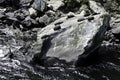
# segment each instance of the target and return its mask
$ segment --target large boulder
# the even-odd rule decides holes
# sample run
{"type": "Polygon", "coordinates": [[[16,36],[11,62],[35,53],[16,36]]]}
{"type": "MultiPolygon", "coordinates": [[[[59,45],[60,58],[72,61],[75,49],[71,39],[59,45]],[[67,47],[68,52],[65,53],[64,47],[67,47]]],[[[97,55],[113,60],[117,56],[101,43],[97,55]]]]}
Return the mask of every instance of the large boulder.
{"type": "MultiPolygon", "coordinates": [[[[93,17],[85,17],[78,15],[76,15],[76,16],[72,18],[64,17],[57,20],[51,24],[47,26],[41,30],[38,31],[37,41],[39,45],[41,52],[35,55],[33,59],[36,62],[41,63],[41,59],[50,58],[58,58],[60,60],[64,60],[66,62],[76,62],[78,60],[78,56],[82,55],[85,51],[85,49],[86,47],[92,49],[93,49],[98,46],[101,42],[104,36],[105,31],[107,30],[106,27],[107,26],[102,26],[102,29],[101,26],[101,19],[100,15],[95,15],[93,19],[93,17]],[[95,41],[95,44],[91,44],[94,43],[95,41]]],[[[47,64],[49,64],[48,62],[47,64]]],[[[54,64],[53,62],[52,64],[54,64]]]]}

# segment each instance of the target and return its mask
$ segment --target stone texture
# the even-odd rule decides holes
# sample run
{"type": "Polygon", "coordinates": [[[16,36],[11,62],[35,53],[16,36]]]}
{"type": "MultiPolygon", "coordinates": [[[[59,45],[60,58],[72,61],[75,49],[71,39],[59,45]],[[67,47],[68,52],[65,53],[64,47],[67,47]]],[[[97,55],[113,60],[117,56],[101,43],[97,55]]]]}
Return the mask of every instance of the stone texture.
{"type": "MultiPolygon", "coordinates": [[[[42,29],[43,30],[38,31],[38,35],[37,39],[38,39],[37,41],[40,46],[41,44],[41,54],[40,52],[39,57],[38,61],[39,60],[41,56],[41,58],[48,57],[55,57],[61,60],[65,60],[67,62],[73,62],[77,60],[78,60],[78,56],[84,53],[85,49],[84,48],[88,46],[89,41],[93,40],[93,38],[96,34],[98,35],[99,28],[100,29],[102,28],[99,26],[103,25],[101,23],[100,15],[96,15],[94,20],[90,22],[89,22],[86,17],[86,19],[80,22],[78,22],[76,21],[80,18],[84,18],[82,16],[78,15],[77,15],[74,17],[66,20],[66,17],[61,18],[57,20],[51,24],[42,29]],[[61,28],[62,29],[58,31],[54,31],[53,28],[56,26],[53,24],[60,22],[62,21],[65,22],[60,24],[61,28]]],[[[103,34],[104,34],[106,30],[107,29],[103,28],[103,33],[101,32],[103,34]]],[[[100,42],[102,41],[98,40],[96,44],[100,44],[100,42]]],[[[98,36],[95,37],[99,39],[102,39],[98,36]]],[[[102,37],[105,35],[101,35],[100,37],[102,37]]],[[[98,45],[94,45],[94,47],[96,46],[98,45]]],[[[91,44],[90,46],[92,46],[91,44]]]]}

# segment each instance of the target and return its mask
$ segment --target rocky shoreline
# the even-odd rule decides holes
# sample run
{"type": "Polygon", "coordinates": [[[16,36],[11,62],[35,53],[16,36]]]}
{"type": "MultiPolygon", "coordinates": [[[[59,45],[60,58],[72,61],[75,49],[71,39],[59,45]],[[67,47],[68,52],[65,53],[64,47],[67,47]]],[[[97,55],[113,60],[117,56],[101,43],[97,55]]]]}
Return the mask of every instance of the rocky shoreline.
{"type": "Polygon", "coordinates": [[[116,0],[85,0],[87,1],[81,0],[27,0],[0,0],[0,61],[4,63],[8,63],[13,68],[17,68],[11,65],[15,65],[18,67],[24,63],[24,62],[29,64],[33,66],[37,65],[47,67],[56,67],[63,66],[61,67],[70,66],[75,66],[79,67],[82,66],[86,66],[94,64],[98,61],[101,60],[110,60],[110,58],[113,58],[119,55],[120,51],[120,37],[119,39],[120,31],[120,26],[119,28],[120,20],[120,9],[116,8],[120,3],[116,0]]]}

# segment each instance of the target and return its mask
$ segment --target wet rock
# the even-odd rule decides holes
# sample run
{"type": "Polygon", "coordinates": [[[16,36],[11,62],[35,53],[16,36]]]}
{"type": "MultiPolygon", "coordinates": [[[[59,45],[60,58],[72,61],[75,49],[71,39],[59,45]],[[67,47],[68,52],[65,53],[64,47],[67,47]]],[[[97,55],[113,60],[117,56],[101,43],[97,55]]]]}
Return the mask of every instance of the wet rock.
{"type": "Polygon", "coordinates": [[[41,12],[43,12],[47,10],[47,3],[43,0],[34,0],[34,2],[32,6],[33,8],[41,12]]]}
{"type": "Polygon", "coordinates": [[[56,14],[54,11],[50,10],[46,12],[46,16],[47,15],[50,17],[57,15],[56,14]]]}
{"type": "MultiPolygon", "coordinates": [[[[55,57],[59,59],[60,60],[65,60],[67,62],[76,62],[74,61],[78,60],[78,56],[83,54],[85,51],[85,49],[84,48],[89,45],[91,48],[93,45],[95,49],[101,42],[103,37],[106,30],[106,26],[101,28],[104,30],[102,32],[100,25],[101,27],[100,20],[100,15],[96,15],[94,21],[92,22],[88,22],[86,19],[81,22],[77,22],[77,20],[81,17],[76,15],[76,17],[71,18],[67,20],[66,21],[66,17],[64,17],[62,18],[57,20],[51,24],[47,26],[38,32],[38,44],[43,46],[41,48],[41,53],[37,55],[40,55],[34,58],[34,60],[38,62],[39,62],[40,58],[45,57],[55,57]],[[52,29],[56,26],[54,24],[57,22],[62,21],[60,20],[65,21],[61,24],[61,29],[57,31],[55,31],[52,29]],[[96,39],[98,41],[94,43],[98,45],[91,44],[91,45],[88,44],[89,41],[93,41],[93,44],[96,39]],[[42,37],[46,35],[48,36],[44,38],[42,37]],[[101,32],[100,38],[98,35],[100,34],[100,33],[101,32]]],[[[92,48],[91,50],[93,50],[92,48]]]]}

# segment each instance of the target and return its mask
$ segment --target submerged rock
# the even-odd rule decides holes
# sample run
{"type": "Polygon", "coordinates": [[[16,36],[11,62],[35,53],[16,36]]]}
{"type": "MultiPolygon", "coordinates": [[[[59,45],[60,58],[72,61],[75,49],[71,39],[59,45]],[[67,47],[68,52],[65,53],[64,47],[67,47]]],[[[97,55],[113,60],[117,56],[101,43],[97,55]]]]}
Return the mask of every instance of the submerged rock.
{"type": "Polygon", "coordinates": [[[40,46],[41,44],[41,53],[35,55],[34,60],[39,63],[39,61],[41,58],[54,57],[58,58],[60,60],[64,60],[66,62],[76,62],[78,60],[78,56],[82,55],[85,51],[85,48],[89,46],[89,47],[91,50],[98,46],[102,40],[101,36],[102,37],[104,37],[104,34],[106,30],[106,26],[102,28],[101,28],[101,22],[100,15],[96,15],[94,20],[90,22],[87,19],[87,18],[80,22],[77,22],[79,18],[84,18],[81,16],[77,15],[74,17],[66,20],[67,17],[63,17],[63,18],[57,20],[51,24],[42,29],[43,30],[38,31],[38,38],[37,36],[38,41],[37,41],[40,46]],[[62,19],[63,23],[59,24],[61,26],[61,30],[55,31],[54,32],[55,23],[61,22],[62,19]],[[93,43],[93,44],[87,44],[91,41],[93,41],[93,43]],[[94,46],[94,48],[90,48],[90,47],[94,46]],[[102,31],[101,29],[102,29],[104,30],[102,31]],[[94,41],[96,42],[94,44],[94,41]],[[93,45],[96,44],[98,45],[93,45]]]}

